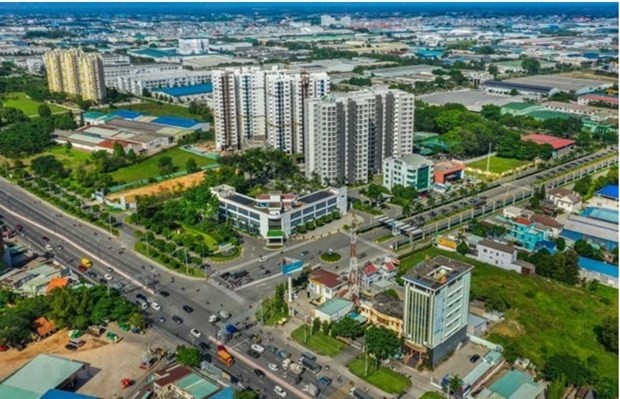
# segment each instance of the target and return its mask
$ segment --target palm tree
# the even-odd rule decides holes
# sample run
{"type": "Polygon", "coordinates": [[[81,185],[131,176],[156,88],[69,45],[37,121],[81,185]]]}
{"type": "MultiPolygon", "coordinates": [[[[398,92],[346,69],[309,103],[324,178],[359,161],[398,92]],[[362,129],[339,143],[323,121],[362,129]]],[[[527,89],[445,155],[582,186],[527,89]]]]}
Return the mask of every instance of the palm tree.
{"type": "Polygon", "coordinates": [[[462,389],[463,385],[463,381],[457,374],[450,379],[449,384],[449,393],[455,397],[458,395],[458,397],[461,397],[462,389]]]}

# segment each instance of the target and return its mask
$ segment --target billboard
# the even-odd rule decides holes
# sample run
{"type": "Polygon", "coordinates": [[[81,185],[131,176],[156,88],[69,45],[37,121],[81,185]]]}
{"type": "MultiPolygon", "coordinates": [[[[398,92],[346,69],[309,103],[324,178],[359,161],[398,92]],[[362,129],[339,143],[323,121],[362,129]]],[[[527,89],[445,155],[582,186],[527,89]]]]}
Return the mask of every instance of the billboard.
{"type": "Polygon", "coordinates": [[[285,259],[282,266],[282,274],[286,276],[287,276],[302,269],[303,267],[303,263],[301,260],[293,259],[285,259]]]}

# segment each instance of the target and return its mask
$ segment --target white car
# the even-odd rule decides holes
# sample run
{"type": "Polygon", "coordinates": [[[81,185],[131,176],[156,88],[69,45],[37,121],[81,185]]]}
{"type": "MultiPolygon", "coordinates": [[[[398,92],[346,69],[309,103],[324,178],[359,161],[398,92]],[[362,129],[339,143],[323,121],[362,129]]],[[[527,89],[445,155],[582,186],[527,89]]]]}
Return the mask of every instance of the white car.
{"type": "Polygon", "coordinates": [[[157,303],[152,301],[151,306],[154,310],[159,311],[161,310],[161,306],[157,303]]]}
{"type": "Polygon", "coordinates": [[[197,338],[200,338],[202,334],[200,333],[202,332],[200,332],[194,328],[190,330],[190,334],[197,338]]]}
{"type": "Polygon", "coordinates": [[[50,252],[54,250],[54,247],[52,245],[48,243],[48,244],[45,245],[45,250],[49,252],[50,252]]]}
{"type": "Polygon", "coordinates": [[[279,396],[283,398],[284,398],[287,396],[287,392],[281,387],[278,385],[277,384],[274,388],[274,392],[279,396]]]}
{"type": "Polygon", "coordinates": [[[277,365],[273,363],[272,363],[270,364],[269,364],[268,368],[272,371],[277,372],[279,370],[278,365],[277,365]]]}
{"type": "Polygon", "coordinates": [[[258,344],[254,344],[250,346],[252,347],[251,348],[257,352],[261,354],[265,351],[265,348],[262,346],[258,344]]]}
{"type": "Polygon", "coordinates": [[[109,281],[111,281],[113,278],[110,274],[106,273],[105,275],[104,273],[104,278],[109,281]]]}
{"type": "Polygon", "coordinates": [[[208,320],[210,323],[214,323],[218,321],[219,319],[217,315],[213,314],[214,315],[210,315],[208,320]]]}

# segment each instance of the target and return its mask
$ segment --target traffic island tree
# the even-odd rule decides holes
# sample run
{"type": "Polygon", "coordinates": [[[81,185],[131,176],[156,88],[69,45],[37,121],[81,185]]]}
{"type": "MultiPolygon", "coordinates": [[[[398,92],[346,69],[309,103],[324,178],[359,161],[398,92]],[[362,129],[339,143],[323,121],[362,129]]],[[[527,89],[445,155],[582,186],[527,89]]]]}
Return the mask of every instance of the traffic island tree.
{"type": "Polygon", "coordinates": [[[177,347],[176,358],[178,363],[187,366],[194,367],[198,367],[200,364],[201,356],[200,351],[196,348],[191,347],[187,347],[183,345],[177,347]]]}

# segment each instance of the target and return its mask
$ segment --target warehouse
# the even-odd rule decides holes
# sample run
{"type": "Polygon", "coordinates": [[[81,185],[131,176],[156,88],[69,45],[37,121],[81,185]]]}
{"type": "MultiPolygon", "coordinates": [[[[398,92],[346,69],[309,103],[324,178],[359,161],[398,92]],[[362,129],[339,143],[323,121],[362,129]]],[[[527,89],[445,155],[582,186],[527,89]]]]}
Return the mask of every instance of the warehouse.
{"type": "Polygon", "coordinates": [[[553,158],[558,157],[564,155],[572,150],[572,148],[576,145],[576,141],[543,134],[529,134],[521,138],[522,141],[532,141],[539,145],[548,144],[553,148],[553,158]]]}
{"type": "Polygon", "coordinates": [[[171,100],[176,103],[183,103],[195,101],[206,101],[207,98],[213,91],[211,82],[202,84],[186,86],[174,87],[159,89],[155,89],[153,92],[153,97],[164,100],[171,100]]]}
{"type": "Polygon", "coordinates": [[[517,82],[513,82],[516,79],[503,81],[491,80],[483,82],[479,87],[489,93],[502,94],[508,94],[516,92],[519,94],[538,96],[549,96],[559,91],[559,90],[546,84],[544,85],[537,85],[517,82]]]}
{"type": "Polygon", "coordinates": [[[417,98],[431,105],[444,105],[450,103],[456,103],[464,105],[468,110],[479,113],[484,105],[495,105],[501,107],[508,103],[524,101],[524,96],[512,96],[493,94],[488,91],[464,90],[459,90],[457,91],[432,93],[418,96],[417,98]]]}
{"type": "Polygon", "coordinates": [[[558,75],[536,75],[520,78],[509,79],[501,82],[511,84],[537,86],[550,87],[562,92],[573,92],[579,95],[609,88],[613,86],[613,82],[590,79],[575,78],[558,75]]]}

